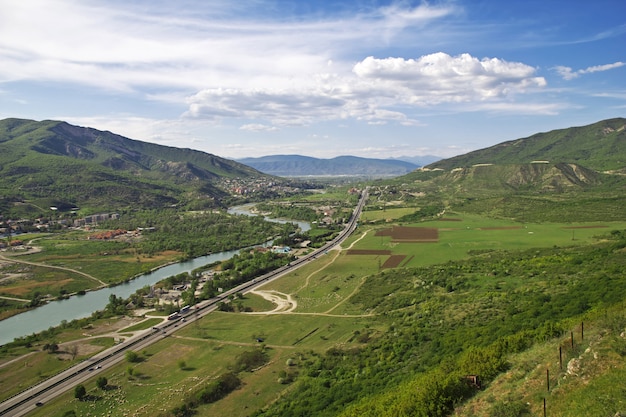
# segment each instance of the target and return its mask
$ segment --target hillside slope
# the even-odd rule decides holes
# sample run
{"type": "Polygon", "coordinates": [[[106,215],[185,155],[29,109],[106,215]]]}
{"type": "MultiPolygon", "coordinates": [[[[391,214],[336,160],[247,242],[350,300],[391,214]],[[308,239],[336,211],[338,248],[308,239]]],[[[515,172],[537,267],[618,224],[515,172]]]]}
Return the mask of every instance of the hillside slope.
{"type": "Polygon", "coordinates": [[[184,198],[205,199],[212,206],[227,193],[215,185],[222,178],[250,178],[265,177],[261,173],[245,165],[196,150],[175,148],[130,139],[112,133],[89,128],[75,126],[59,121],[36,121],[17,119],[0,120],[0,174],[4,180],[0,188],[0,196],[8,201],[41,200],[41,204],[55,205],[60,208],[77,205],[91,205],[108,207],[135,205],[159,206],[180,203],[184,198]]]}
{"type": "Polygon", "coordinates": [[[478,164],[523,164],[535,161],[546,161],[552,163],[575,163],[598,171],[623,170],[626,166],[626,118],[615,118],[598,122],[590,125],[557,130],[544,133],[538,133],[529,137],[504,142],[491,147],[474,151],[466,154],[443,160],[430,164],[428,168],[439,168],[449,170],[460,167],[468,167],[478,164]]]}

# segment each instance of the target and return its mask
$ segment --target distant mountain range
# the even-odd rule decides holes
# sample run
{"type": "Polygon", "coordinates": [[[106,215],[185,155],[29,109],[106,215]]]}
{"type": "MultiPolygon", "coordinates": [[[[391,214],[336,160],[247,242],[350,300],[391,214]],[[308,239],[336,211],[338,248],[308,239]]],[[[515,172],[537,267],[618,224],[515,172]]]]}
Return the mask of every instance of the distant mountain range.
{"type": "Polygon", "coordinates": [[[329,159],[322,159],[299,155],[272,155],[255,158],[247,158],[237,159],[237,161],[264,173],[284,177],[312,177],[335,176],[355,176],[375,178],[398,176],[403,175],[427,164],[442,159],[434,156],[414,157],[409,161],[402,158],[392,159],[376,159],[351,156],[340,156],[329,159]]]}
{"type": "MultiPolygon", "coordinates": [[[[556,190],[577,187],[610,186],[605,173],[626,174],[626,118],[615,118],[584,126],[557,130],[503,143],[455,157],[436,161],[437,157],[425,157],[421,162],[430,164],[419,170],[420,164],[401,160],[363,158],[351,156],[322,159],[296,155],[280,155],[234,161],[196,150],[175,148],[129,139],[116,134],[85,127],[77,127],[61,121],[37,121],[18,119],[0,119],[0,216],[17,208],[21,216],[32,217],[48,211],[50,206],[67,209],[77,206],[93,211],[117,208],[156,208],[175,205],[191,208],[222,207],[235,191],[245,193],[251,190],[271,198],[271,186],[278,190],[289,182],[278,177],[337,176],[359,176],[365,178],[398,177],[399,181],[421,181],[431,178],[443,186],[454,183],[459,188],[493,190],[500,187],[511,190],[521,189],[556,190]]],[[[624,175],[612,175],[610,179],[619,188],[624,175]]]]}

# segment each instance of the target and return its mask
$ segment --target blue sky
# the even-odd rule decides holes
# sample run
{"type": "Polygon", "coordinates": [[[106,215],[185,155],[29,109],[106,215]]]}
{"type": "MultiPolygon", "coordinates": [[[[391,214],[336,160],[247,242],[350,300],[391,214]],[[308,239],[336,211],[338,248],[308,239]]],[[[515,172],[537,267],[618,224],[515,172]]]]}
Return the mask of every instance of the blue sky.
{"type": "Polygon", "coordinates": [[[299,154],[323,158],[346,155],[380,158],[425,155],[448,157],[543,131],[587,124],[607,118],[626,116],[626,3],[622,0],[540,0],[510,1],[492,0],[408,1],[199,0],[167,1],[69,0],[0,0],[0,118],[54,119],[113,132],[135,139],[171,146],[197,149],[231,159],[276,154],[299,154]]]}

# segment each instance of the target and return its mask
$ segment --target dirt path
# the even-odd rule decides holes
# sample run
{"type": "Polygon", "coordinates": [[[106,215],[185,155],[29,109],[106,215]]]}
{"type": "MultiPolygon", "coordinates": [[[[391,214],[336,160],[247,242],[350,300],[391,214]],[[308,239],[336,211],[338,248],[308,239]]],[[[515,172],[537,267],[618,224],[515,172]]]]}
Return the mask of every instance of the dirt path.
{"type": "MultiPolygon", "coordinates": [[[[321,267],[317,270],[310,273],[306,278],[304,285],[299,288],[296,293],[305,288],[309,286],[310,280],[313,276],[322,271],[334,263],[343,250],[343,248],[338,245],[332,249],[335,253],[334,257],[327,263],[321,267]]],[[[367,235],[368,231],[365,231],[360,237],[353,242],[351,244],[347,249],[351,249],[353,246],[367,235]]]]}
{"type": "MultiPolygon", "coordinates": [[[[294,313],[298,305],[296,300],[291,295],[272,290],[267,291],[261,290],[254,290],[249,293],[258,295],[275,304],[276,306],[272,311],[246,313],[249,314],[285,314],[290,313],[306,315],[317,315],[343,317],[362,317],[369,316],[372,314],[362,315],[355,315],[351,316],[345,315],[333,315],[330,313],[343,303],[359,290],[360,286],[365,282],[365,278],[362,278],[361,283],[354,289],[352,293],[330,309],[323,313],[294,313]]],[[[294,292],[297,293],[305,288],[309,286],[311,278],[333,264],[339,256],[343,250],[340,246],[336,246],[331,250],[335,253],[330,260],[318,269],[310,273],[306,278],[304,284],[294,292]]],[[[366,236],[368,232],[366,230],[362,235],[351,244],[348,249],[350,249],[358,242],[366,236]]]]}
{"type": "Polygon", "coordinates": [[[0,299],[3,299],[12,301],[16,301],[21,302],[30,303],[31,300],[24,299],[12,297],[2,296],[0,296],[0,299]]]}
{"type": "Polygon", "coordinates": [[[349,295],[344,298],[338,303],[324,313],[325,314],[329,314],[338,307],[344,303],[352,297],[361,287],[364,283],[366,279],[366,277],[362,277],[360,282],[349,295]]]}
{"type": "Polygon", "coordinates": [[[297,307],[297,303],[290,294],[285,294],[274,290],[266,291],[258,290],[254,290],[249,292],[258,295],[271,302],[277,305],[273,310],[264,312],[252,312],[246,314],[277,314],[292,313],[297,307]]]}
{"type": "Polygon", "coordinates": [[[64,267],[48,265],[49,264],[38,263],[21,260],[11,257],[7,257],[0,255],[0,259],[4,261],[25,264],[35,266],[50,268],[63,270],[75,273],[81,275],[99,283],[101,287],[106,287],[108,284],[93,276],[83,272],[73,269],[64,267]]]}

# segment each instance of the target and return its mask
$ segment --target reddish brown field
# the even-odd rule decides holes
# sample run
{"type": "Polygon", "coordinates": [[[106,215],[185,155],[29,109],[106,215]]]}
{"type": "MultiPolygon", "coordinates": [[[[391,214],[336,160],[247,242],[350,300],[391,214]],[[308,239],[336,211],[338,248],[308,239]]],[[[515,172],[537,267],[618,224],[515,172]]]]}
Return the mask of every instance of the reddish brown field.
{"type": "Polygon", "coordinates": [[[395,268],[399,266],[406,257],[406,255],[391,255],[384,263],[381,268],[395,268]]]}
{"type": "Polygon", "coordinates": [[[438,242],[438,228],[409,227],[395,226],[393,228],[381,230],[376,233],[376,236],[390,236],[393,242],[399,243],[402,242],[438,242]]]}

